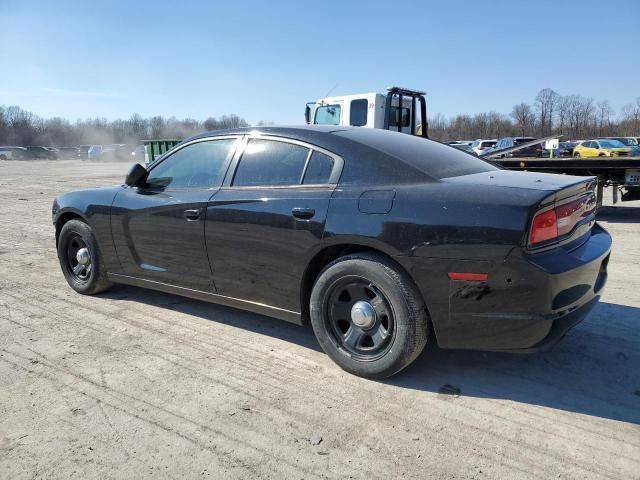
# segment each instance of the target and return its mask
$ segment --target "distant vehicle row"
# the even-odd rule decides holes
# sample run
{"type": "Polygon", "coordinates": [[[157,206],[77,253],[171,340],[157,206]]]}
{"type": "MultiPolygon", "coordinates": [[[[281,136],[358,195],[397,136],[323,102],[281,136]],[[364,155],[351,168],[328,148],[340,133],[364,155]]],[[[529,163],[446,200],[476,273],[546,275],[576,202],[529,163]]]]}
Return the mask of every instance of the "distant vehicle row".
{"type": "MultiPolygon", "coordinates": [[[[553,157],[559,158],[604,157],[640,156],[640,137],[603,137],[579,141],[574,140],[560,142],[557,148],[553,148],[553,157]]],[[[451,146],[481,156],[489,153],[511,148],[525,143],[535,141],[535,137],[506,137],[499,139],[478,139],[474,141],[465,140],[447,142],[451,146]]],[[[513,152],[507,152],[501,155],[497,155],[493,158],[530,157],[551,157],[551,151],[544,148],[542,144],[528,146],[513,152]]]]}
{"type": "Polygon", "coordinates": [[[144,160],[145,151],[143,145],[117,144],[111,145],[82,145],[78,147],[63,147],[29,146],[25,147],[17,146],[0,146],[0,160],[37,160],[41,159],[54,160],[73,160],[77,159],[88,160],[115,161],[125,161],[132,160],[137,161],[144,160]]]}

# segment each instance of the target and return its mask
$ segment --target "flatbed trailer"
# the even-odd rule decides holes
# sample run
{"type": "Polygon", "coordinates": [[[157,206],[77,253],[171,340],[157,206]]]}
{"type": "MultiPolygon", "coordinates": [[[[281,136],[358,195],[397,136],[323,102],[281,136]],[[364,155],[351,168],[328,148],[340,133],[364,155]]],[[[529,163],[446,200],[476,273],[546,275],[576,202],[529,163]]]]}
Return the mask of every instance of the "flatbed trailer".
{"type": "Polygon", "coordinates": [[[506,169],[513,170],[540,172],[562,174],[586,176],[596,176],[598,180],[597,198],[598,206],[602,205],[604,187],[613,187],[613,202],[617,204],[619,192],[622,191],[621,201],[640,200],[640,157],[594,158],[524,158],[508,157],[490,160],[506,169]]]}

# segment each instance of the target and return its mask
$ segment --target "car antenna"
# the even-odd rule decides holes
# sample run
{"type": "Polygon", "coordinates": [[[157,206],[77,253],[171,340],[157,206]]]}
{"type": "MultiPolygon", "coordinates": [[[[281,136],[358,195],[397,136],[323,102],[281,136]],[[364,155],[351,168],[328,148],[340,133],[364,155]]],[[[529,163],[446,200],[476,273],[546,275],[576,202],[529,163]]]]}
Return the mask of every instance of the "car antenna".
{"type": "Polygon", "coordinates": [[[338,87],[339,83],[336,83],[322,98],[325,98],[338,87]]]}

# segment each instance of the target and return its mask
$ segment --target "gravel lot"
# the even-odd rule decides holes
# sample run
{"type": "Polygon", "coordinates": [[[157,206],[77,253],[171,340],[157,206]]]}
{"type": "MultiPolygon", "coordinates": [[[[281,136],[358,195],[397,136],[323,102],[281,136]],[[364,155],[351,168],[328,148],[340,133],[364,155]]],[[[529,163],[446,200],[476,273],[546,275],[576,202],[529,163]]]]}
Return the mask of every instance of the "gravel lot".
{"type": "Polygon", "coordinates": [[[531,356],[439,350],[429,346],[414,365],[387,382],[366,381],[342,372],[319,348],[311,329],[232,309],[140,289],[120,287],[98,297],[79,296],[67,286],[57,263],[50,212],[53,197],[67,190],[121,182],[129,165],[65,161],[0,162],[0,478],[138,478],[145,476],[195,478],[505,478],[597,478],[624,479],[640,477],[640,201],[603,209],[602,222],[615,238],[608,285],[599,308],[552,351],[531,356]]]}

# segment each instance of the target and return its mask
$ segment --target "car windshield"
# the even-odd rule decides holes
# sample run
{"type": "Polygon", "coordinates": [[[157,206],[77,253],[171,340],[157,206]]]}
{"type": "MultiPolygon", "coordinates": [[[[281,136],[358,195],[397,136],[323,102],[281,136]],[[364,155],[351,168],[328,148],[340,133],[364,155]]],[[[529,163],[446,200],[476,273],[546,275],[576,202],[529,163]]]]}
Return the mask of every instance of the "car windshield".
{"type": "Polygon", "coordinates": [[[340,105],[325,105],[317,107],[315,114],[314,124],[323,125],[340,125],[340,115],[341,109],[340,105]]]}
{"type": "Polygon", "coordinates": [[[636,138],[629,138],[621,137],[623,138],[618,138],[612,139],[612,140],[620,142],[626,146],[638,146],[638,142],[634,139],[636,138]]]}
{"type": "Polygon", "coordinates": [[[618,140],[603,140],[599,141],[601,148],[621,148],[626,146],[623,143],[618,140]]]}

